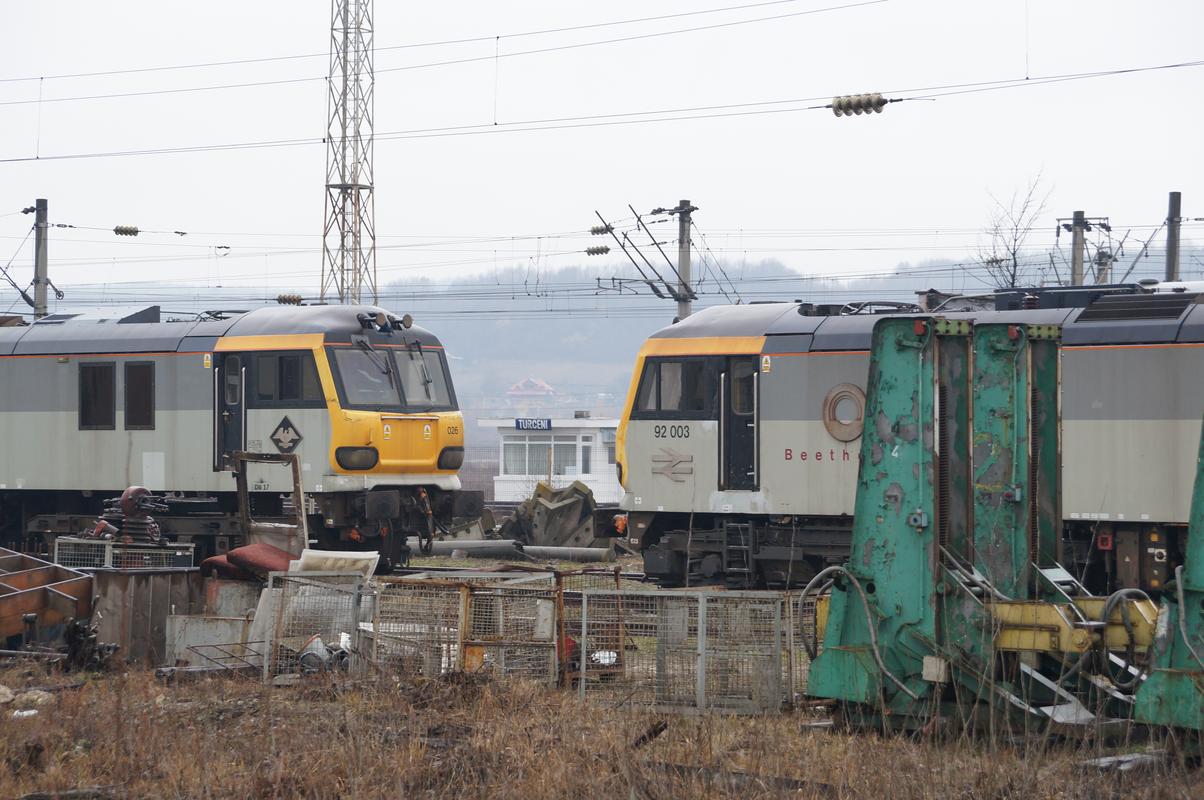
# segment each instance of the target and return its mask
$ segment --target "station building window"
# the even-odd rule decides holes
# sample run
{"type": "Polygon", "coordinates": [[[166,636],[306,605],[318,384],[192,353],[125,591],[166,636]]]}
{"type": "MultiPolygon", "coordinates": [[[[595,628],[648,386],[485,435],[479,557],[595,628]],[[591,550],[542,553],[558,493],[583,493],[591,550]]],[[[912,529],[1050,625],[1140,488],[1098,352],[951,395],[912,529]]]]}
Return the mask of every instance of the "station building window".
{"type": "MultiPolygon", "coordinates": [[[[502,475],[548,476],[550,470],[553,476],[585,473],[584,469],[578,470],[578,437],[574,435],[545,435],[513,435],[503,436],[502,475]]],[[[587,460],[589,455],[583,455],[581,460],[587,460]]]]}
{"type": "Polygon", "coordinates": [[[124,365],[124,426],[126,430],[155,430],[155,362],[129,362],[124,365]]]}
{"type": "Polygon", "coordinates": [[[116,369],[113,362],[105,363],[82,363],[79,367],[79,430],[115,430],[116,391],[115,382],[116,369]]]}

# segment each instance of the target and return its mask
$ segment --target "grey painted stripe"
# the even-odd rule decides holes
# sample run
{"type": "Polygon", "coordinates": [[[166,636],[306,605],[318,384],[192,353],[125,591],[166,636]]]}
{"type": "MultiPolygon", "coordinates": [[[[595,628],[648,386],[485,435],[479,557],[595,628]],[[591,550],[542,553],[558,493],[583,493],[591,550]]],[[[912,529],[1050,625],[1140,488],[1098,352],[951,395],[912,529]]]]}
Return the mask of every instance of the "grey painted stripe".
{"type": "Polygon", "coordinates": [[[1117,348],[1087,349],[1065,348],[1063,352],[1063,418],[1067,420],[1199,420],[1204,409],[1204,346],[1181,347],[1117,348]]]}
{"type": "Polygon", "coordinates": [[[788,335],[778,335],[767,337],[762,353],[770,355],[777,353],[805,353],[811,349],[812,338],[811,334],[792,334],[788,335]]]}

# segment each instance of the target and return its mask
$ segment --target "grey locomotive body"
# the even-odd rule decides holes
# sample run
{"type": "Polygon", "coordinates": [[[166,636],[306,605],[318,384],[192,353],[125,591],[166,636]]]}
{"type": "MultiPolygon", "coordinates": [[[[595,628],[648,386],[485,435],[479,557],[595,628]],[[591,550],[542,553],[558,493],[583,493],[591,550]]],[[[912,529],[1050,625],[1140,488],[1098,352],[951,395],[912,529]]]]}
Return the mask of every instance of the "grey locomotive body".
{"type": "MultiPolygon", "coordinates": [[[[862,419],[871,329],[878,314],[815,315],[797,302],[708,309],[653,335],[640,352],[619,436],[628,538],[644,550],[646,572],[667,584],[724,581],[732,586],[801,584],[826,563],[847,559],[862,426],[874,422],[862,419]]],[[[948,317],[1063,325],[1063,496],[1065,560],[1098,588],[1124,585],[1159,590],[1182,555],[1204,396],[1204,310],[1193,295],[1087,294],[1085,306],[948,313],[948,317]]],[[[1075,299],[1050,295],[1051,304],[1075,299]]]]}

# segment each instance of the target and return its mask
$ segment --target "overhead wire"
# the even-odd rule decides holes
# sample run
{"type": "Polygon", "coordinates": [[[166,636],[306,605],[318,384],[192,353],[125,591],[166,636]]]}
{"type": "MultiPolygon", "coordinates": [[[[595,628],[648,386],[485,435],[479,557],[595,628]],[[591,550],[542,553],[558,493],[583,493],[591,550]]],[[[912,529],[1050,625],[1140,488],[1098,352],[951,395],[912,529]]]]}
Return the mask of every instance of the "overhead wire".
{"type": "MultiPolygon", "coordinates": [[[[885,3],[890,0],[863,0],[854,3],[713,24],[553,46],[485,55],[374,69],[375,75],[481,62],[495,62],[499,59],[542,54],[704,31],[863,7],[885,3]]],[[[58,103],[211,91],[274,86],[327,80],[326,75],[198,86],[180,87],[76,96],[0,101],[0,106],[58,103]]]]}
{"type": "MultiPolygon", "coordinates": [[[[557,118],[553,120],[455,126],[380,133],[374,136],[374,141],[388,141],[454,137],[476,135],[561,130],[648,124],[814,111],[829,108],[830,94],[807,99],[766,101],[698,107],[716,109],[713,113],[684,113],[691,109],[669,109],[557,118]],[[815,103],[782,108],[767,108],[763,106],[806,102],[815,103]]],[[[1166,70],[1194,68],[1204,65],[1204,59],[1185,62],[1039,77],[1028,80],[1012,79],[897,90],[883,93],[896,94],[914,93],[914,96],[897,98],[899,102],[1034,86],[1063,82],[1166,70]],[[973,86],[977,89],[953,89],[973,86]]],[[[0,163],[20,163],[38,161],[69,160],[208,152],[217,152],[324,144],[323,137],[309,137],[215,144],[131,149],[0,158],[0,163]]]]}
{"type": "Polygon", "coordinates": [[[0,268],[0,272],[8,284],[18,293],[19,297],[32,307],[34,304],[27,294],[26,290],[21,288],[11,276],[8,270],[21,251],[36,227],[36,224],[30,227],[5,266],[0,268]]]}
{"type": "MultiPolygon", "coordinates": [[[[795,3],[802,0],[764,0],[761,2],[611,21],[454,39],[399,44],[373,47],[376,52],[465,44],[526,37],[657,21],[795,3]]],[[[0,78],[0,83],[20,82],[135,74],[160,71],[169,71],[242,65],[314,58],[329,58],[329,52],[237,59],[232,60],[110,70],[79,73],[67,73],[56,75],[0,78]]]]}

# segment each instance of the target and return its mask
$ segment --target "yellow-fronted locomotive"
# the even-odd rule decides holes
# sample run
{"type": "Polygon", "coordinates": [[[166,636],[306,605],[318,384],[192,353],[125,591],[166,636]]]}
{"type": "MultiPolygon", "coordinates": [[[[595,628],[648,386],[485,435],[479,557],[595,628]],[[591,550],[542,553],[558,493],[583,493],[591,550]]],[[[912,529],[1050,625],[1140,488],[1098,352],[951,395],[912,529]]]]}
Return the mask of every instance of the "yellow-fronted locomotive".
{"type": "MultiPolygon", "coordinates": [[[[369,306],[278,306],[243,312],[214,312],[173,320],[154,307],[123,316],[53,315],[27,325],[0,329],[0,537],[6,545],[41,551],[54,536],[85,531],[104,499],[136,484],[165,496],[169,511],[156,517],[167,537],[197,543],[200,553],[217,554],[238,543],[235,483],[230,476],[236,452],[295,453],[300,463],[311,541],[322,548],[379,549],[388,563],[404,559],[406,535],[430,535],[456,517],[479,511],[480,494],[463,492],[457,474],[464,455],[464,429],[443,347],[434,335],[383,309],[369,306]]],[[[285,516],[293,483],[285,471],[251,464],[247,472],[256,517],[285,516]]]]}

